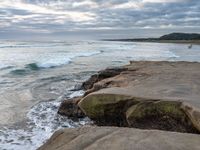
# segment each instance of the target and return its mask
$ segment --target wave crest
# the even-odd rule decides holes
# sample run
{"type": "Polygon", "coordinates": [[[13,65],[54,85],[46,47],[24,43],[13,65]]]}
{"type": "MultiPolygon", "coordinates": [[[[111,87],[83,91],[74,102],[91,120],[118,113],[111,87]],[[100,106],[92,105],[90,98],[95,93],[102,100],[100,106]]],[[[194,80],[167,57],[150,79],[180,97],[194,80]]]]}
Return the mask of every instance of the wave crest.
{"type": "Polygon", "coordinates": [[[71,63],[74,58],[81,57],[87,57],[95,55],[102,53],[101,51],[94,51],[92,52],[75,53],[73,53],[75,54],[71,53],[66,57],[62,56],[63,57],[54,58],[54,57],[39,61],[40,62],[36,62],[25,64],[23,68],[18,68],[9,72],[12,74],[15,75],[25,75],[30,73],[34,71],[38,71],[42,69],[45,69],[59,67],[63,65],[65,65],[71,63]]]}

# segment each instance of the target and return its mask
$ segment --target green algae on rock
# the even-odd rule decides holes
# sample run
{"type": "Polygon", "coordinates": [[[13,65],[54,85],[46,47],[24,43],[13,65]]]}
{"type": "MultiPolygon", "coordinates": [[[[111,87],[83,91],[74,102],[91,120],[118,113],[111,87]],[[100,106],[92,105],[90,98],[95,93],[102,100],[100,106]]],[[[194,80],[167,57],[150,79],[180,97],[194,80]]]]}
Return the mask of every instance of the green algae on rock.
{"type": "Polygon", "coordinates": [[[134,105],[127,110],[126,115],[127,120],[130,127],[134,127],[148,129],[157,129],[171,131],[183,132],[192,133],[199,133],[199,132],[194,126],[194,125],[183,109],[181,107],[182,103],[181,102],[163,101],[144,101],[146,102],[141,102],[135,105],[134,105]]]}

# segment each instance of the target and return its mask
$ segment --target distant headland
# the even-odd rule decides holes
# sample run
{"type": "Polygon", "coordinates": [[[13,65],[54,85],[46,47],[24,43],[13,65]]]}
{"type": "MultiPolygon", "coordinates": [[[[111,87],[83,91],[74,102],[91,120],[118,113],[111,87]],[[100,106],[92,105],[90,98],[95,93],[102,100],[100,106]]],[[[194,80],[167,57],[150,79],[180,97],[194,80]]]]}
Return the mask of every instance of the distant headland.
{"type": "Polygon", "coordinates": [[[171,34],[167,34],[162,36],[158,38],[136,38],[120,39],[102,39],[105,41],[118,41],[135,42],[153,42],[170,43],[191,43],[200,44],[200,34],[194,33],[169,33],[171,34]]]}

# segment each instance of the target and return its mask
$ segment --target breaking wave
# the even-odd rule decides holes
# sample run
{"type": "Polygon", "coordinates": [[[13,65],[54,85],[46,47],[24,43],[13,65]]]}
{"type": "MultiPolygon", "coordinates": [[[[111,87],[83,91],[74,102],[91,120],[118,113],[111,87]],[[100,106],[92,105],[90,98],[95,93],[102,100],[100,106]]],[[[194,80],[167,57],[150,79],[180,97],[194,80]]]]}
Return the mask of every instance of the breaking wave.
{"type": "Polygon", "coordinates": [[[55,57],[51,57],[40,61],[27,64],[22,67],[24,68],[18,68],[10,71],[11,74],[16,75],[25,75],[31,73],[33,71],[38,71],[42,69],[54,68],[57,67],[71,63],[73,60],[74,59],[78,57],[87,57],[95,55],[102,53],[101,51],[94,51],[92,52],[75,53],[69,53],[68,56],[55,57]]]}

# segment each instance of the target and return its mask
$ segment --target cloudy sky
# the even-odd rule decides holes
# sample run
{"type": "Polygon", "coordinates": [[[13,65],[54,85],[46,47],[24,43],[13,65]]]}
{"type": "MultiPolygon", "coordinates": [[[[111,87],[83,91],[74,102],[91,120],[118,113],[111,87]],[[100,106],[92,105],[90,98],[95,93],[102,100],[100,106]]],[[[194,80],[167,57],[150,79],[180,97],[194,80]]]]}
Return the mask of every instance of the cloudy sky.
{"type": "Polygon", "coordinates": [[[171,32],[200,32],[200,0],[0,0],[0,39],[56,39],[93,38],[97,39],[106,38],[119,38],[154,37],[171,32]]]}

